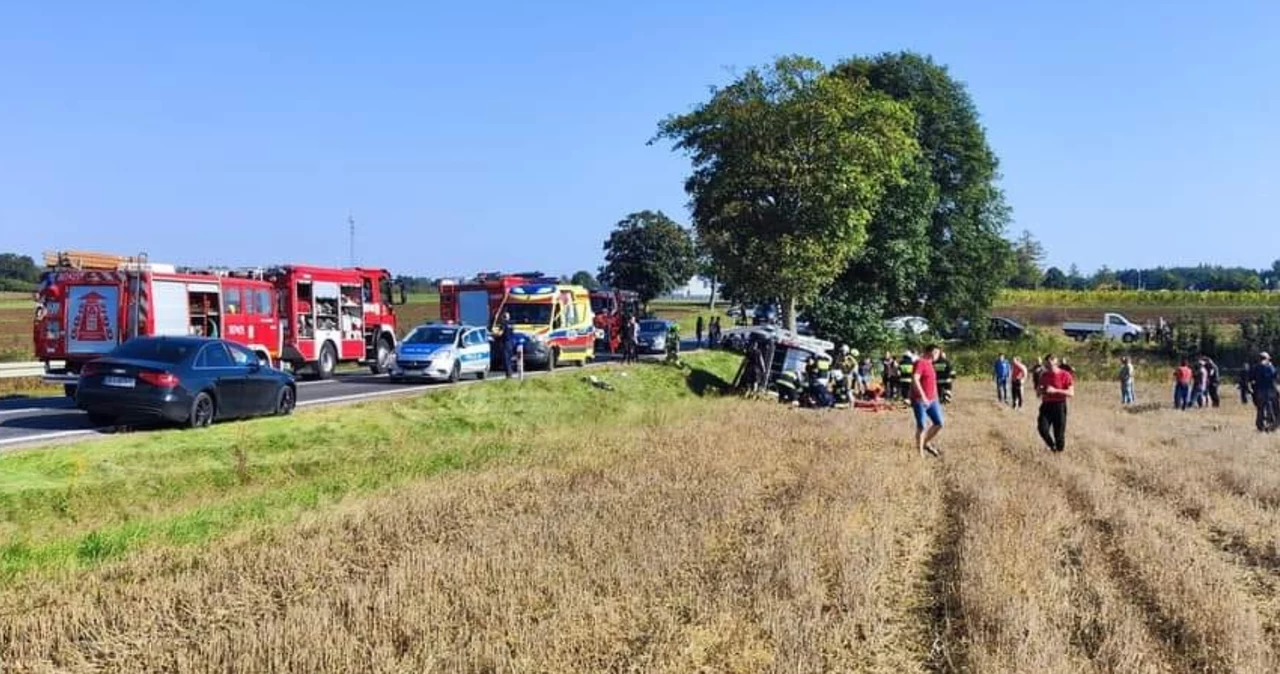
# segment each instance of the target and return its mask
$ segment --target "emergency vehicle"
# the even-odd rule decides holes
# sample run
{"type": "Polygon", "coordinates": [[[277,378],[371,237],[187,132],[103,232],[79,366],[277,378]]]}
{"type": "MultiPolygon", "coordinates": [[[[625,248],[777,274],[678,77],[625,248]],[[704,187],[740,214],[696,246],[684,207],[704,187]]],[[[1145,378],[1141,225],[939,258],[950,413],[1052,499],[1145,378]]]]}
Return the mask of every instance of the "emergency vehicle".
{"type": "Polygon", "coordinates": [[[596,349],[606,349],[613,354],[620,348],[623,322],[625,316],[639,316],[640,304],[638,292],[624,290],[606,290],[602,289],[590,292],[591,308],[593,312],[596,331],[596,349]]]}
{"type": "Polygon", "coordinates": [[[377,372],[388,368],[395,354],[395,314],[390,305],[390,279],[385,270],[331,269],[312,267],[286,267],[268,272],[260,270],[180,270],[173,265],[150,263],[145,256],[127,257],[90,253],[71,252],[46,254],[46,266],[37,295],[38,306],[33,328],[36,356],[45,363],[46,381],[64,384],[67,395],[73,395],[81,366],[132,337],[146,335],[216,336],[248,347],[266,364],[288,364],[295,370],[311,365],[321,377],[330,377],[339,360],[367,363],[377,372]]]}
{"type": "Polygon", "coordinates": [[[383,269],[349,268],[330,268],[300,265],[289,265],[268,269],[263,276],[276,289],[276,305],[281,324],[280,359],[296,371],[309,370],[322,379],[331,378],[339,362],[352,362],[367,365],[375,375],[389,370],[394,360],[396,343],[396,316],[393,304],[404,304],[405,294],[401,286],[397,303],[390,273],[383,269]]]}
{"type": "Polygon", "coordinates": [[[438,285],[440,314],[440,320],[446,323],[489,326],[493,324],[509,289],[518,286],[545,280],[550,283],[556,283],[539,272],[504,273],[498,272],[478,273],[474,278],[460,282],[449,279],[441,280],[438,285]]]}
{"type": "Polygon", "coordinates": [[[110,351],[129,338],[142,335],[170,335],[219,337],[248,347],[266,362],[274,362],[282,352],[273,285],[262,279],[220,273],[180,271],[170,264],[149,263],[145,255],[126,257],[88,253],[46,253],[47,271],[43,274],[37,294],[37,307],[33,329],[36,355],[45,365],[46,381],[63,384],[68,395],[73,395],[81,366],[110,351]]]}
{"type": "Polygon", "coordinates": [[[517,342],[523,346],[525,362],[534,367],[544,366],[552,370],[561,362],[571,362],[583,366],[594,358],[595,330],[588,291],[581,286],[552,283],[517,285],[509,289],[492,325],[495,338],[500,339],[502,335],[502,315],[510,313],[512,326],[517,335],[517,342]]]}

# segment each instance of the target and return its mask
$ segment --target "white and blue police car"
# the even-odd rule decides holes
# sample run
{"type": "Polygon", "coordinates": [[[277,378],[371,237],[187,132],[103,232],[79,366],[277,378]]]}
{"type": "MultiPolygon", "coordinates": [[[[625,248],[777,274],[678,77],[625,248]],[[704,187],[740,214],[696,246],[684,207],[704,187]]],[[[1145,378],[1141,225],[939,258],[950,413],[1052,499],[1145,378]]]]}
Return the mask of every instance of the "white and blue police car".
{"type": "Polygon", "coordinates": [[[437,323],[416,326],[399,344],[394,362],[389,373],[391,381],[398,382],[413,379],[458,381],[463,375],[473,375],[479,379],[486,378],[490,365],[490,343],[488,331],[482,327],[437,323]]]}

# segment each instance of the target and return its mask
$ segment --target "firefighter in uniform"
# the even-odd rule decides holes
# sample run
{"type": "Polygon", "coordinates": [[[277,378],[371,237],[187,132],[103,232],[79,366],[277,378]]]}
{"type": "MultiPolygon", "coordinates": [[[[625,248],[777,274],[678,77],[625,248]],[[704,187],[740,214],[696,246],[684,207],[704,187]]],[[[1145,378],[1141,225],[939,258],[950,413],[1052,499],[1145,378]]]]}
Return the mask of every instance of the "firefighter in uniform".
{"type": "Polygon", "coordinates": [[[952,386],[954,378],[954,371],[950,362],[945,353],[940,351],[938,357],[934,362],[940,401],[943,403],[950,403],[952,396],[952,386]]]}
{"type": "Polygon", "coordinates": [[[679,364],[679,349],[680,335],[678,323],[672,323],[669,328],[666,338],[666,362],[673,364],[679,364]]]}
{"type": "Polygon", "coordinates": [[[778,394],[778,399],[780,403],[789,404],[794,404],[798,398],[800,379],[799,375],[793,371],[784,371],[778,377],[774,384],[778,394]]]}
{"type": "Polygon", "coordinates": [[[910,352],[905,352],[900,360],[898,370],[899,374],[897,382],[899,391],[899,397],[904,400],[908,399],[910,395],[910,391],[913,384],[914,358],[910,352]]]}

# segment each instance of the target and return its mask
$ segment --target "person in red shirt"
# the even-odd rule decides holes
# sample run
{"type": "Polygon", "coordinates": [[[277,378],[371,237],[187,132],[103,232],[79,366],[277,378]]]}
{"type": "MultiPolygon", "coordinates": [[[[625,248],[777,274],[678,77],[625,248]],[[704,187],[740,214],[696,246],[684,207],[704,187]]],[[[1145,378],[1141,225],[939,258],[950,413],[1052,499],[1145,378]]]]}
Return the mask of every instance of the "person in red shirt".
{"type": "Polygon", "coordinates": [[[939,353],[939,347],[932,344],[926,347],[920,358],[915,361],[912,374],[912,384],[909,396],[916,424],[916,444],[921,457],[927,452],[936,457],[941,455],[932,443],[943,427],[943,415],[938,396],[937,377],[933,364],[939,353]],[[926,416],[931,423],[926,431],[926,416]]]}
{"type": "Polygon", "coordinates": [[[1051,451],[1062,452],[1065,448],[1065,436],[1067,416],[1067,401],[1074,396],[1074,378],[1071,372],[1061,368],[1058,358],[1049,353],[1044,359],[1045,370],[1038,376],[1037,389],[1042,400],[1037,421],[1038,433],[1051,451]]]}
{"type": "Polygon", "coordinates": [[[1193,373],[1186,359],[1182,359],[1178,367],[1174,371],[1175,386],[1174,393],[1174,405],[1177,410],[1185,410],[1190,407],[1191,399],[1191,386],[1193,373]]]}

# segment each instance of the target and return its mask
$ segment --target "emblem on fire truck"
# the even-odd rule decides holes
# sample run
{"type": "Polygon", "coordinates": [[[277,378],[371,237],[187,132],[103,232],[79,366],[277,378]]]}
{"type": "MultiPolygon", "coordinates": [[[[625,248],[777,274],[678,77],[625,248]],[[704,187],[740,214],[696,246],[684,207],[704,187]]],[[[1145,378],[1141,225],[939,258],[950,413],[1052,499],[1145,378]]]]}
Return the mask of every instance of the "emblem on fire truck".
{"type": "Polygon", "coordinates": [[[89,292],[82,297],[72,327],[71,335],[73,340],[82,341],[105,341],[112,340],[114,336],[107,315],[107,309],[102,295],[96,292],[89,292]]]}

